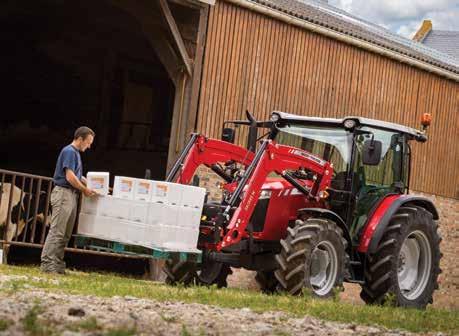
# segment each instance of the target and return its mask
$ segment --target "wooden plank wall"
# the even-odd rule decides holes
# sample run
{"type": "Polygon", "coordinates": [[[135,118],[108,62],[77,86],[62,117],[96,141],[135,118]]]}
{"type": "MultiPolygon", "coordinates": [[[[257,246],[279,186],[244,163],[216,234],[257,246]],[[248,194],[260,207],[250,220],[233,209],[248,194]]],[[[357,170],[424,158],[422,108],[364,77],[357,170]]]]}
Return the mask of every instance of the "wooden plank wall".
{"type": "MultiPolygon", "coordinates": [[[[433,116],[433,125],[429,131],[430,139],[426,144],[413,143],[412,189],[459,199],[459,83],[432,74],[381,56],[284,23],[258,13],[241,8],[219,0],[210,10],[197,128],[199,132],[212,137],[219,137],[223,120],[244,118],[244,112],[247,108],[259,119],[267,119],[273,109],[297,114],[327,117],[342,117],[348,115],[355,115],[395,122],[418,128],[421,114],[429,111],[433,116]]],[[[239,134],[239,141],[246,134],[239,134]]]]}

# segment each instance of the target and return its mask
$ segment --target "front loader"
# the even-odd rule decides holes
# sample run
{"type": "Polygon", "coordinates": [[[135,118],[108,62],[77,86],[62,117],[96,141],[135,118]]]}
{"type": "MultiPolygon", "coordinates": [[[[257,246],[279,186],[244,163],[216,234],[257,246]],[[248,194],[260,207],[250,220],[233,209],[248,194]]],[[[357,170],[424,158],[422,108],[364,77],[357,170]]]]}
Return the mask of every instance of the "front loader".
{"type": "Polygon", "coordinates": [[[425,128],[431,123],[428,115],[423,116],[423,130],[419,131],[405,126],[359,117],[348,117],[340,119],[305,117],[274,111],[269,121],[257,121],[247,112],[248,121],[229,121],[224,124],[221,140],[208,138],[194,133],[167,177],[167,181],[189,184],[199,166],[204,165],[221,177],[222,199],[218,202],[206,202],[203,209],[198,246],[203,253],[203,263],[168,261],[164,270],[169,284],[180,283],[225,286],[232,267],[257,271],[256,279],[264,292],[286,292],[296,295],[308,292],[317,297],[331,297],[344,281],[358,283],[362,286],[361,298],[368,303],[384,303],[392,295],[396,305],[421,308],[432,302],[433,291],[438,287],[439,261],[441,256],[437,228],[438,213],[431,201],[422,197],[408,195],[411,153],[409,141],[426,142],[425,128]],[[236,127],[249,126],[248,139],[246,148],[234,144],[236,127]],[[258,130],[265,134],[258,138],[258,130]]]}

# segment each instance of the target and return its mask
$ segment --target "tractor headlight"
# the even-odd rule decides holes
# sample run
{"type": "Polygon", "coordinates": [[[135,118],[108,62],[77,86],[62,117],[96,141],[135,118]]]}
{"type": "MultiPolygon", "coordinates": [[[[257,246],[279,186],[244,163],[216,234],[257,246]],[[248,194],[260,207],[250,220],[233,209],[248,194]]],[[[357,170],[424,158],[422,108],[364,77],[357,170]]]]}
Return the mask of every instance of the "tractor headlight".
{"type": "Polygon", "coordinates": [[[343,126],[347,129],[353,129],[356,125],[356,121],[352,119],[346,119],[343,124],[343,126]]]}
{"type": "Polygon", "coordinates": [[[271,116],[271,120],[272,122],[276,122],[279,121],[280,117],[277,113],[273,113],[271,116]]]}

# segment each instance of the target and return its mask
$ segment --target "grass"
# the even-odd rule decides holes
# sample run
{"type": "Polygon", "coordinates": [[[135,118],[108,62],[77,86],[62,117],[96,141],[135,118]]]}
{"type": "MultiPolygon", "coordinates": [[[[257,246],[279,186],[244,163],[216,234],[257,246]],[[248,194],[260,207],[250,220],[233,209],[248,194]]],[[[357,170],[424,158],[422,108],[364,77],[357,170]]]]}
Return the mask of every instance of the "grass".
{"type": "Polygon", "coordinates": [[[24,317],[21,321],[24,329],[28,335],[35,336],[49,336],[53,333],[50,327],[38,320],[38,315],[42,313],[45,310],[36,302],[32,308],[28,310],[24,317]]]}
{"type": "Polygon", "coordinates": [[[89,331],[97,331],[102,329],[102,328],[98,323],[97,318],[93,316],[81,321],[70,325],[66,328],[72,331],[82,331],[80,330],[89,331]]]}
{"type": "Polygon", "coordinates": [[[106,336],[131,336],[136,335],[137,331],[135,328],[116,328],[118,329],[113,329],[109,330],[105,333],[103,334],[106,336]]]}
{"type": "MultiPolygon", "coordinates": [[[[459,310],[452,310],[429,308],[423,311],[419,310],[388,307],[354,305],[333,300],[326,301],[309,298],[280,295],[269,296],[258,292],[235,289],[218,289],[214,287],[194,287],[186,288],[179,286],[174,287],[152,282],[110,274],[88,273],[71,271],[65,276],[42,274],[37,267],[24,267],[0,265],[0,273],[29,276],[29,280],[21,279],[11,281],[16,288],[23,289],[25,284],[32,287],[50,291],[61,291],[72,294],[93,295],[102,297],[123,296],[131,296],[162,301],[172,301],[193,302],[229,308],[239,308],[248,307],[255,312],[272,311],[283,311],[297,317],[308,315],[327,320],[366,325],[377,325],[392,329],[402,329],[413,332],[434,332],[459,333],[459,310]],[[42,281],[34,281],[33,277],[40,277],[42,281]],[[44,281],[57,278],[58,282],[44,281]]],[[[128,335],[129,330],[115,331],[111,335],[128,335]]],[[[3,290],[8,293],[8,285],[3,290]]]]}
{"type": "Polygon", "coordinates": [[[0,332],[4,331],[8,329],[11,324],[12,326],[12,321],[7,319],[0,319],[0,332]]]}

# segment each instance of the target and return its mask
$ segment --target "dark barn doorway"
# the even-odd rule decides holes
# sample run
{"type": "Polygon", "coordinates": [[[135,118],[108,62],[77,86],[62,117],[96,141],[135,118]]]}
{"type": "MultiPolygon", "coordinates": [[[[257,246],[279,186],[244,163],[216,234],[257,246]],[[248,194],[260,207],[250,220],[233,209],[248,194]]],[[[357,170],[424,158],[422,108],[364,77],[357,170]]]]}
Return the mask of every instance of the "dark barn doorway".
{"type": "MultiPolygon", "coordinates": [[[[38,0],[34,1],[4,1],[0,3],[0,87],[1,91],[0,124],[0,168],[14,171],[2,173],[1,182],[10,183],[31,195],[40,195],[40,190],[49,195],[52,183],[38,183],[39,177],[26,177],[15,172],[31,173],[37,175],[52,176],[57,156],[61,148],[72,140],[73,132],[78,126],[85,125],[95,129],[96,139],[91,150],[83,155],[84,171],[110,171],[112,182],[115,175],[143,177],[146,169],[151,170],[151,179],[164,179],[168,165],[175,159],[195,124],[208,13],[208,4],[195,0],[105,0],[68,2],[57,0],[38,0]]],[[[2,233],[0,239],[12,248],[7,259],[14,263],[37,263],[47,228],[38,223],[36,210],[31,229],[20,232],[10,240],[2,233]]],[[[69,265],[100,268],[120,269],[119,256],[101,256],[102,259],[88,258],[84,249],[67,255],[69,265]]],[[[134,262],[128,260],[120,267],[127,272],[142,273],[157,264],[143,258],[134,262]]]]}
{"type": "MultiPolygon", "coordinates": [[[[110,171],[111,176],[120,175],[143,177],[146,169],[151,169],[153,179],[163,179],[166,171],[175,106],[178,102],[176,88],[180,87],[170,64],[164,65],[165,56],[158,56],[158,50],[167,48],[155,45],[158,38],[153,36],[157,31],[147,31],[132,11],[124,9],[120,1],[91,1],[65,2],[53,0],[34,1],[7,1],[0,5],[0,42],[2,49],[0,56],[0,76],[2,104],[0,115],[0,168],[26,172],[47,176],[52,176],[56,159],[60,149],[71,141],[74,129],[81,125],[86,125],[96,130],[96,140],[92,149],[83,155],[84,171],[110,171]]],[[[145,21],[159,21],[158,13],[145,21]]],[[[199,11],[195,11],[194,16],[194,21],[199,20],[199,11]]]]}

